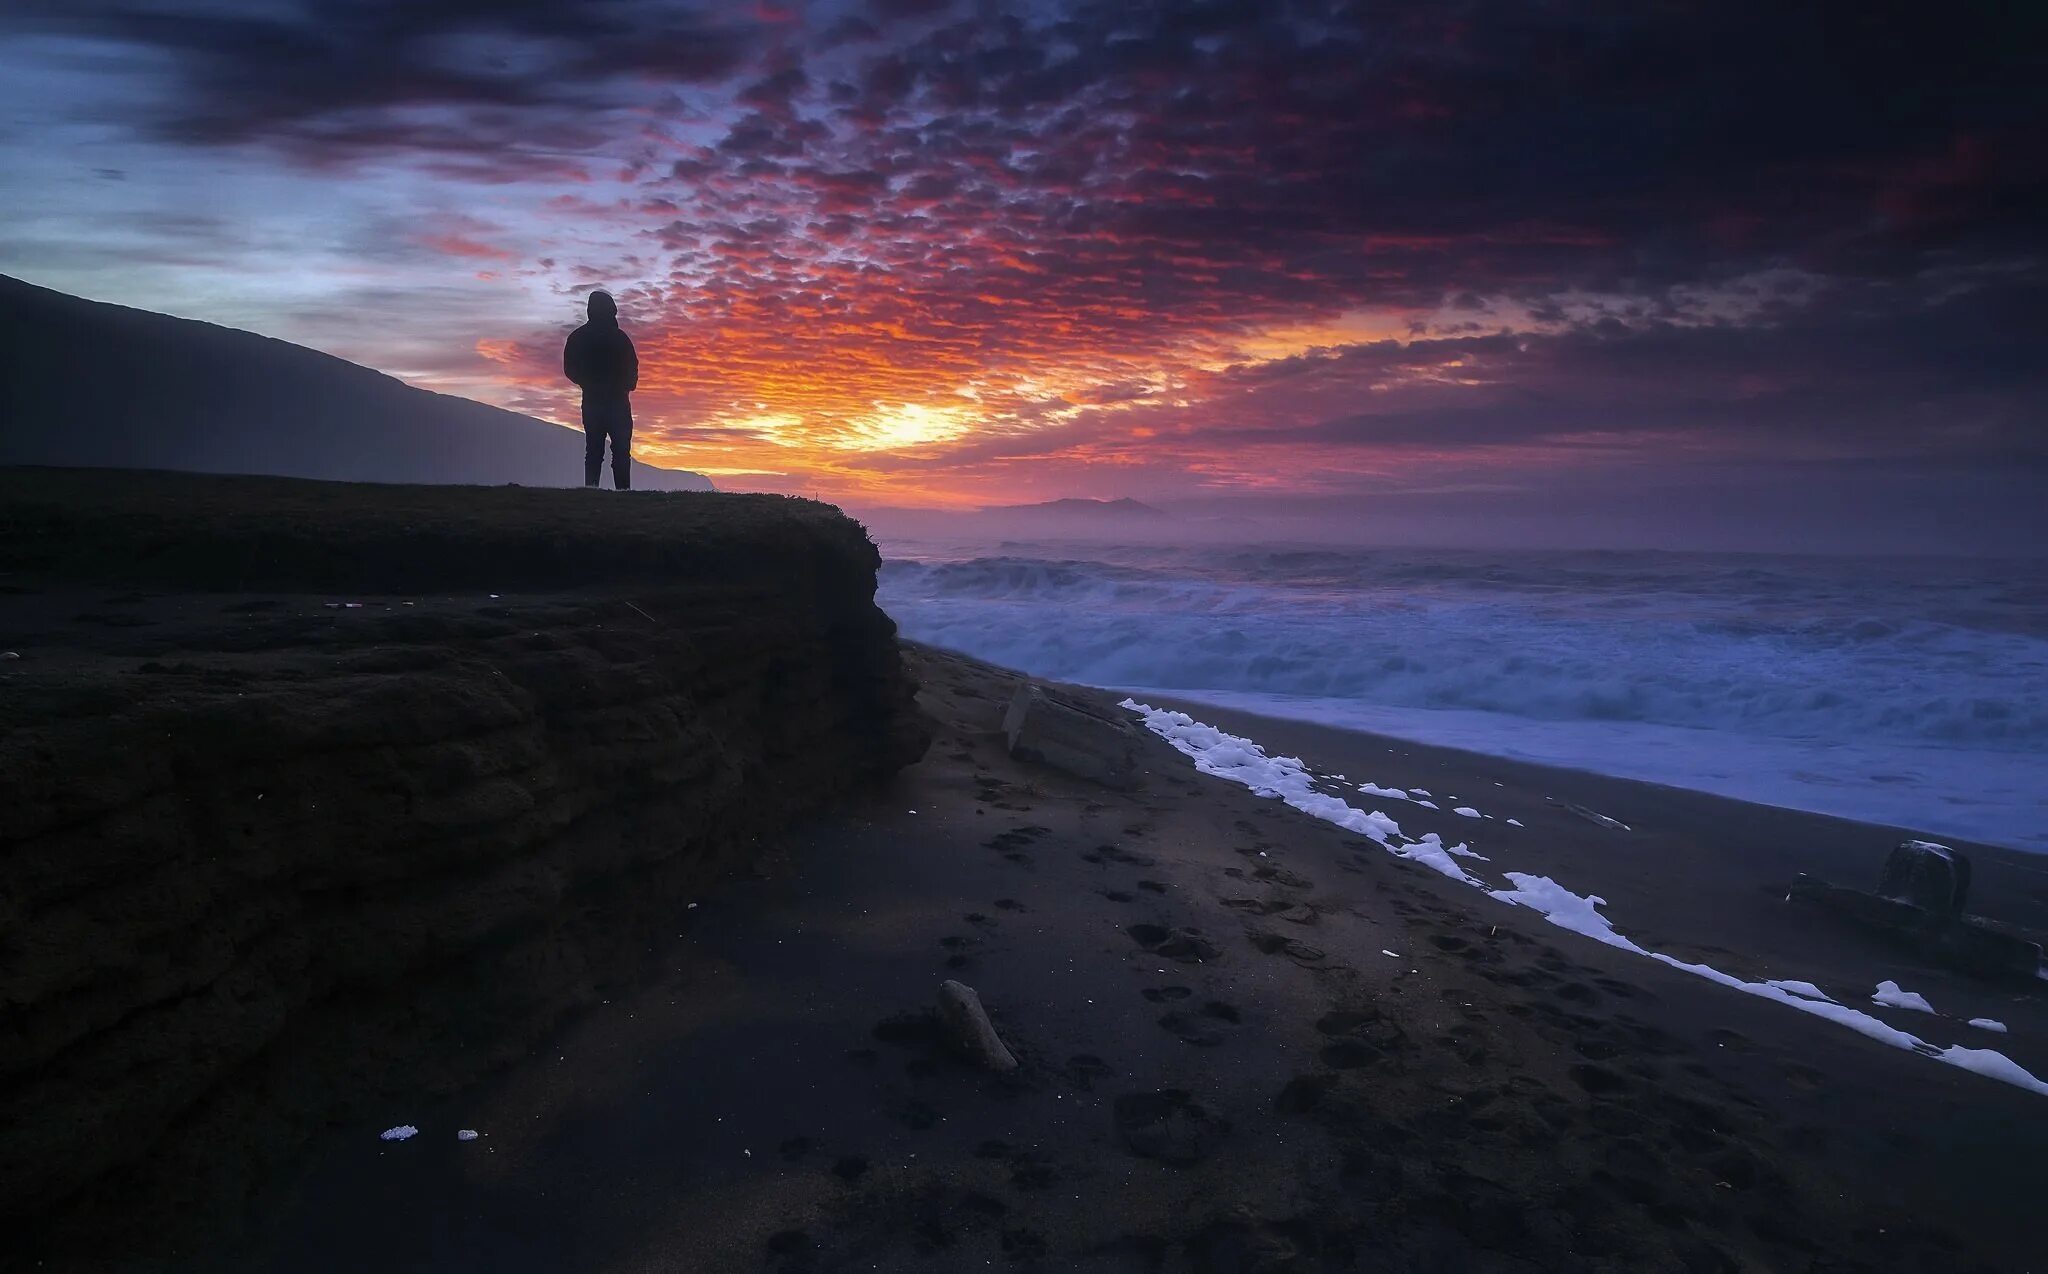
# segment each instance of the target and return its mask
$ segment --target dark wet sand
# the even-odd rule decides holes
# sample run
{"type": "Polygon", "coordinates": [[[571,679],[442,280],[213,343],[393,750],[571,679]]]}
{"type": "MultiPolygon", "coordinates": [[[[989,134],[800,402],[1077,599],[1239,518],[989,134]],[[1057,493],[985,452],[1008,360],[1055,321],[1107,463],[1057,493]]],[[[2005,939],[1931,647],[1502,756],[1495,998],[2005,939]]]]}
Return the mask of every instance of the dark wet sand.
{"type": "MultiPolygon", "coordinates": [[[[1923,995],[1946,1017],[2001,1019],[2017,1033],[2030,1017],[2038,1029],[2006,1040],[2038,1075],[2048,1075],[2048,995],[1987,984],[1914,958],[1784,902],[1788,883],[1801,871],[1856,888],[1874,888],[1886,851],[1909,836],[1935,840],[1966,852],[1973,868],[1971,911],[2033,929],[2048,930],[2048,856],[1746,802],[1653,784],[1519,762],[1355,731],[1267,717],[1202,704],[1157,702],[1259,743],[1272,755],[1299,756],[1317,772],[1389,788],[1426,788],[1440,810],[1329,787],[1360,808],[1386,811],[1410,834],[1435,831],[1448,841],[1470,840],[1493,860],[1474,868],[1498,884],[1502,870],[1546,875],[1578,893],[1602,896],[1616,928],[1647,947],[1748,978],[1812,980],[1843,1003],[1870,1008],[1900,1028],[1926,1034],[1926,1015],[1885,1011],[1867,1003],[1876,982],[1889,979],[1923,995]],[[1572,802],[1628,825],[1627,833],[1603,829],[1551,800],[1572,802]],[[1476,821],[1450,812],[1458,805],[1494,817],[1476,821]]],[[[1983,1046],[1991,1035],[1954,1031],[1940,1037],[1983,1046]]]]}
{"type": "MultiPolygon", "coordinates": [[[[1149,739],[1145,787],[1122,795],[1007,760],[996,731],[1010,676],[949,655],[919,653],[939,742],[883,797],[795,834],[761,877],[732,882],[676,918],[671,978],[618,993],[513,1070],[446,1101],[394,1102],[383,1125],[336,1130],[272,1196],[256,1248],[195,1250],[180,1269],[520,1271],[770,1270],[1316,1271],[1329,1270],[2029,1270],[2047,1247],[2048,1101],[1562,931],[1191,766],[1149,739]],[[925,1011],[948,976],[976,986],[1024,1066],[1008,1078],[972,1070],[936,1043],[925,1011]],[[379,1142],[378,1126],[419,1126],[411,1142],[379,1142]]],[[[1457,793],[1496,821],[1389,808],[1409,831],[1465,832],[1498,868],[1538,872],[1609,899],[1617,926],[1644,943],[1741,973],[1815,980],[1849,1004],[1889,976],[1948,1014],[2002,1017],[2013,1033],[2000,1038],[1920,1014],[1878,1012],[1936,1042],[1991,1045],[2048,1074],[2041,997],[1975,987],[1782,908],[1782,882],[1799,869],[1864,881],[1893,833],[1652,787],[1205,710],[1204,717],[1357,780],[1457,793]],[[1621,837],[1545,804],[1546,794],[1579,801],[1638,828],[1621,837]]],[[[2041,881],[1980,857],[1986,909],[2039,918],[2041,881]]]]}

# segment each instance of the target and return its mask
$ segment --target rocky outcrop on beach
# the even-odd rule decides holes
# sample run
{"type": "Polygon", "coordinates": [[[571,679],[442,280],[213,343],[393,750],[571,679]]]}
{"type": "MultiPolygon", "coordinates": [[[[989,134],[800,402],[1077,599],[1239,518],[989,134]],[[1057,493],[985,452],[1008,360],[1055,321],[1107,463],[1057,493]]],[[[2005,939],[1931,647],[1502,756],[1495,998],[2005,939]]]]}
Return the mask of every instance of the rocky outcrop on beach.
{"type": "Polygon", "coordinates": [[[10,1223],[102,1203],[128,1214],[235,1195],[314,1126],[363,1114],[391,1091],[428,1092],[510,1058],[606,983],[631,977],[700,891],[797,818],[886,777],[921,754],[927,740],[889,620],[872,602],[878,556],[859,526],[825,505],[775,497],[390,487],[58,470],[0,470],[0,609],[13,658],[0,668],[0,1130],[0,1196],[10,1223]]]}

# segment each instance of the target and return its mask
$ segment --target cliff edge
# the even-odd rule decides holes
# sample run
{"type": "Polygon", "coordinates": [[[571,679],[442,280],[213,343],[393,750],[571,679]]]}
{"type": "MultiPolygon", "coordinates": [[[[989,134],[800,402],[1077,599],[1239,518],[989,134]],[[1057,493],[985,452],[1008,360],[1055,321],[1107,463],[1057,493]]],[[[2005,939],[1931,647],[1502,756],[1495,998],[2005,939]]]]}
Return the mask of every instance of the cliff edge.
{"type": "MultiPolygon", "coordinates": [[[[576,485],[582,478],[583,433],[514,411],[420,388],[344,359],[257,333],[77,297],[0,275],[0,347],[8,351],[7,374],[0,377],[0,465],[80,465],[277,475],[356,482],[576,485]]],[[[713,484],[701,474],[642,461],[634,462],[636,488],[709,491],[713,484]]]]}
{"type": "Polygon", "coordinates": [[[749,858],[766,836],[917,759],[927,740],[889,618],[872,601],[879,557],[859,525],[824,504],[773,496],[380,486],[106,470],[1,469],[0,477],[0,921],[0,1210],[11,1224],[124,1215],[133,1230],[176,1208],[240,1197],[291,1146],[321,1124],[389,1109],[388,1096],[455,1083],[521,1051],[579,1001],[650,960],[695,891],[749,858]]]}

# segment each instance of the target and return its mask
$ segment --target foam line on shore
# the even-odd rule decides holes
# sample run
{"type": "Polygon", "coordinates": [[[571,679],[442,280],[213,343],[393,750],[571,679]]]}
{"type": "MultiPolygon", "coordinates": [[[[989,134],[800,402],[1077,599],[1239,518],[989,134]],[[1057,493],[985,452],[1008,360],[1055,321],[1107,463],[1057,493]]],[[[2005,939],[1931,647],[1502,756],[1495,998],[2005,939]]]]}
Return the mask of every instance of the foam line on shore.
{"type": "Polygon", "coordinates": [[[1258,744],[1193,720],[1185,714],[1154,709],[1125,698],[1119,706],[1142,713],[1147,726],[1196,762],[1197,770],[1244,785],[1260,796],[1279,799],[1296,809],[1369,838],[1397,856],[1416,861],[1452,879],[1478,887],[1484,884],[1454,861],[1454,856],[1475,857],[1466,845],[1445,846],[1434,832],[1417,839],[1404,836],[1397,821],[1383,812],[1359,810],[1338,797],[1317,790],[1316,778],[1298,758],[1269,756],[1258,744]]]}
{"type": "Polygon", "coordinates": [[[1119,706],[1139,714],[1146,727],[1193,761],[1198,771],[1242,784],[1258,795],[1281,800],[1296,809],[1367,837],[1394,855],[1416,861],[1452,879],[1479,888],[1497,901],[1534,910],[1551,924],[1714,983],[1831,1021],[1879,1042],[1992,1078],[2047,1097],[2048,1085],[2002,1053],[1955,1044],[1942,1049],[1871,1015],[1829,1000],[1812,999],[1787,989],[1790,984],[1808,988],[1811,983],[1751,982],[1703,964],[1692,963],[1642,947],[1614,929],[1612,921],[1599,910],[1606,902],[1597,896],[1577,894],[1549,878],[1511,871],[1502,873],[1512,888],[1495,889],[1453,861],[1452,852],[1469,850],[1464,844],[1448,851],[1433,833],[1419,842],[1404,835],[1396,821],[1381,811],[1367,812],[1315,789],[1315,777],[1299,758],[1270,756],[1255,741],[1229,734],[1180,712],[1155,708],[1126,697],[1119,706]]]}

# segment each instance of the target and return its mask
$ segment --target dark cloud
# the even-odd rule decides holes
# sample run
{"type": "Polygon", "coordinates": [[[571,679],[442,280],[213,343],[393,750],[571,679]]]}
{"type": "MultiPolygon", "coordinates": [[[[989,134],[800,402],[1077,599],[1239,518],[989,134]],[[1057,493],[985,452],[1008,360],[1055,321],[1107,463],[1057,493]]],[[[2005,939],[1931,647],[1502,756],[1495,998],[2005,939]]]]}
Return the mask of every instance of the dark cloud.
{"type": "MultiPolygon", "coordinates": [[[[1798,445],[1842,457],[1934,452],[2037,462],[2047,393],[2035,353],[2047,333],[2048,101],[2037,52],[2048,45],[2048,5],[1887,0],[1584,0],[1035,0],[844,0],[798,8],[626,0],[354,0],[221,4],[195,16],[149,4],[16,0],[0,27],[144,49],[169,72],[163,97],[127,117],[134,130],[182,146],[267,146],[308,167],[394,161],[454,182],[580,181],[603,159],[635,186],[612,212],[621,249],[645,254],[643,317],[679,353],[653,384],[683,416],[746,399],[823,415],[980,384],[984,430],[902,465],[1096,448],[1171,457],[1210,447],[1386,448],[1798,445]],[[1360,312],[1389,315],[1404,340],[1330,335],[1339,351],[1214,370],[1238,339],[1360,312]],[[1189,380],[1186,393],[1156,392],[1162,366],[1189,380]],[[1027,384],[1054,371],[1071,384],[1039,392],[1027,384]]],[[[439,233],[446,254],[486,261],[515,247],[484,235],[439,233]]]]}
{"type": "Polygon", "coordinates": [[[1537,445],[1629,450],[1664,461],[1692,446],[1709,460],[1716,448],[1751,456],[1779,454],[1787,463],[1893,461],[1934,453],[1947,463],[2013,466],[2048,472],[2048,365],[2038,356],[2048,304],[2048,275],[2030,273],[2002,279],[1930,304],[1898,304],[1895,285],[1874,285],[1771,321],[1700,326],[1596,324],[1547,334],[1382,342],[1241,369],[1216,390],[1240,419],[1309,416],[1295,424],[1214,426],[1200,431],[1204,443],[1225,448],[1311,448],[1381,453],[1537,445]],[[1368,410],[1316,417],[1316,404],[1374,401],[1368,410]]]}
{"type": "Polygon", "coordinates": [[[173,77],[170,94],[133,122],[158,137],[191,144],[278,142],[309,162],[336,162],[370,152],[472,152],[480,161],[508,142],[595,151],[607,140],[587,113],[632,104],[634,96],[620,81],[656,77],[679,84],[715,80],[743,68],[757,47],[758,27],[726,16],[727,8],[618,0],[328,0],[268,4],[253,0],[203,10],[152,3],[73,4],[70,0],[24,0],[0,15],[0,33],[57,34],[147,49],[168,61],[173,77]]]}

